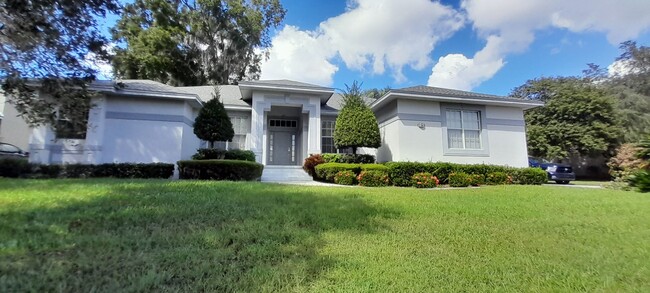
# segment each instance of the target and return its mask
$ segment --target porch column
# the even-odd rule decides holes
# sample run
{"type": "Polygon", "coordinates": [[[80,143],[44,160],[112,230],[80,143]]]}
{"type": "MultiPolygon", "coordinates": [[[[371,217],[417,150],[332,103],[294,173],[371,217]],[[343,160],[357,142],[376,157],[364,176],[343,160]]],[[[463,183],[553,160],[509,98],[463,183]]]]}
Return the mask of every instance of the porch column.
{"type": "Polygon", "coordinates": [[[254,153],[256,158],[256,162],[263,164],[265,164],[264,151],[264,139],[265,133],[264,129],[265,117],[265,113],[267,106],[264,100],[263,96],[254,94],[253,96],[251,118],[250,150],[254,153]]]}
{"type": "Polygon", "coordinates": [[[317,154],[321,153],[321,126],[320,99],[316,97],[314,98],[310,98],[309,105],[304,106],[309,113],[308,140],[308,155],[313,154],[317,154]]]}

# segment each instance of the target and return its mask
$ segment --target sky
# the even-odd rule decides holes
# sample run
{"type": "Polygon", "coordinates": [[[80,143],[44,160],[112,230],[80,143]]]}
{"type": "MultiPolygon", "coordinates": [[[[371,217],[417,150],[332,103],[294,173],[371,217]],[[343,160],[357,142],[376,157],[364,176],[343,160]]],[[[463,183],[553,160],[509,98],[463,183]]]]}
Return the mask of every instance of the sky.
{"type": "Polygon", "coordinates": [[[363,82],[363,88],[400,88],[418,85],[425,85],[465,90],[498,95],[508,95],[513,89],[531,79],[541,77],[580,75],[590,62],[606,67],[610,66],[620,54],[619,43],[632,39],[640,45],[650,46],[650,0],[451,0],[441,1],[419,0],[280,0],[287,11],[283,24],[271,31],[272,41],[269,60],[263,61],[261,79],[288,79],[341,89],[355,81],[363,82]]]}

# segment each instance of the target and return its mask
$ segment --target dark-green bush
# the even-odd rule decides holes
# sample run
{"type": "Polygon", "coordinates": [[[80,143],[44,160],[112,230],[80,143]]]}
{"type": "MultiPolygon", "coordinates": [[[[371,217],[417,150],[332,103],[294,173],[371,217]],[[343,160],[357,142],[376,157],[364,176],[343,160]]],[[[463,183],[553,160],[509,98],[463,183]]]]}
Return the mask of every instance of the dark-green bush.
{"type": "Polygon", "coordinates": [[[486,184],[491,185],[499,185],[512,184],[513,180],[512,176],[504,172],[492,172],[487,175],[485,180],[486,184]]]}
{"type": "Polygon", "coordinates": [[[357,178],[360,186],[375,187],[382,187],[391,185],[388,173],[386,171],[376,170],[368,170],[366,171],[361,171],[357,178]]]}
{"type": "Polygon", "coordinates": [[[341,163],[364,164],[375,164],[375,158],[373,155],[365,154],[322,154],[323,159],[327,163],[341,163]]]}
{"type": "Polygon", "coordinates": [[[192,157],[193,160],[209,160],[218,159],[235,160],[239,160],[255,162],[255,155],[252,151],[248,150],[224,150],[204,148],[202,149],[198,149],[196,155],[195,153],[192,157]]]}
{"type": "Polygon", "coordinates": [[[348,170],[344,171],[341,171],[336,174],[334,178],[334,183],[342,185],[353,185],[357,183],[356,176],[352,171],[346,171],[348,170]]]}
{"type": "Polygon", "coordinates": [[[388,168],[384,165],[380,164],[359,164],[337,163],[323,163],[325,164],[320,164],[315,167],[316,178],[329,182],[334,182],[334,178],[337,173],[341,171],[352,171],[356,175],[365,170],[374,170],[379,171],[388,172],[388,168]]]}
{"type": "Polygon", "coordinates": [[[178,161],[180,179],[224,180],[239,181],[251,181],[258,180],[261,178],[264,165],[254,162],[235,160],[187,160],[187,161],[178,161]]]}
{"type": "Polygon", "coordinates": [[[548,182],[548,176],[547,172],[539,168],[522,168],[514,171],[513,175],[513,179],[514,183],[518,184],[527,185],[540,185],[548,182]]]}
{"type": "Polygon", "coordinates": [[[515,173],[518,169],[504,166],[480,164],[458,164],[442,162],[418,163],[420,162],[389,162],[385,164],[389,169],[390,178],[394,185],[399,186],[411,186],[411,179],[414,174],[423,172],[430,173],[438,178],[441,184],[447,184],[449,174],[453,172],[462,172],[467,174],[480,175],[475,177],[476,184],[484,184],[485,177],[490,173],[501,172],[511,175],[515,173]]]}
{"type": "Polygon", "coordinates": [[[650,192],[650,171],[646,170],[642,170],[644,171],[639,171],[630,176],[629,180],[630,186],[634,187],[640,192],[650,192]]]}
{"type": "Polygon", "coordinates": [[[69,164],[59,165],[58,176],[55,176],[57,167],[52,167],[55,165],[50,165],[46,167],[40,166],[41,173],[45,170],[48,174],[41,174],[41,177],[84,178],[101,178],[105,177],[124,178],[142,178],[140,179],[157,178],[166,179],[172,177],[174,170],[174,165],[166,163],[107,163],[98,165],[88,164],[69,164]]]}
{"type": "Polygon", "coordinates": [[[472,175],[462,172],[453,172],[455,173],[450,173],[448,176],[448,182],[451,187],[466,187],[471,186],[473,182],[472,175]]]}
{"type": "Polygon", "coordinates": [[[26,158],[0,158],[0,177],[7,177],[12,178],[25,177],[31,173],[31,166],[26,158]]]}
{"type": "Polygon", "coordinates": [[[325,164],[320,164],[315,167],[316,176],[321,180],[329,182],[334,182],[334,178],[337,173],[341,171],[351,171],[355,174],[359,174],[361,170],[361,166],[358,164],[336,163],[323,163],[325,164]]]}

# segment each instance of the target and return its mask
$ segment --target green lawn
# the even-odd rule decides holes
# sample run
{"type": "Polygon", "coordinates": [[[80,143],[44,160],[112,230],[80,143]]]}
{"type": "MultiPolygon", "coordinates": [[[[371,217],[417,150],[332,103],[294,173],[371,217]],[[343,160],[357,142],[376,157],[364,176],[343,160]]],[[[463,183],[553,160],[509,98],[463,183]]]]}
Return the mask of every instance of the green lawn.
{"type": "Polygon", "coordinates": [[[168,291],[328,292],[335,291],[371,292],[466,291],[650,291],[650,195],[637,193],[549,186],[502,186],[452,190],[420,190],[404,188],[342,188],[308,187],[253,183],[172,181],[84,180],[2,180],[0,184],[0,292],[33,291],[89,292],[168,291]]]}

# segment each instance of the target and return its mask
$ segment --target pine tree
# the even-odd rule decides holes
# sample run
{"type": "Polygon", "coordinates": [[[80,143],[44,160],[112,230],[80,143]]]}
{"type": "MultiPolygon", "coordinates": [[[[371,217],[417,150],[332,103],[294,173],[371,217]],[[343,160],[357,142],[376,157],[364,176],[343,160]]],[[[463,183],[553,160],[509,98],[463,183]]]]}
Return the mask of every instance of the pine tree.
{"type": "Polygon", "coordinates": [[[212,99],[206,103],[199,113],[193,125],[194,129],[193,131],[196,136],[201,139],[210,142],[210,148],[214,148],[214,141],[230,141],[234,136],[234,132],[232,123],[225,109],[223,104],[220,100],[220,95],[217,87],[212,99]]]}

